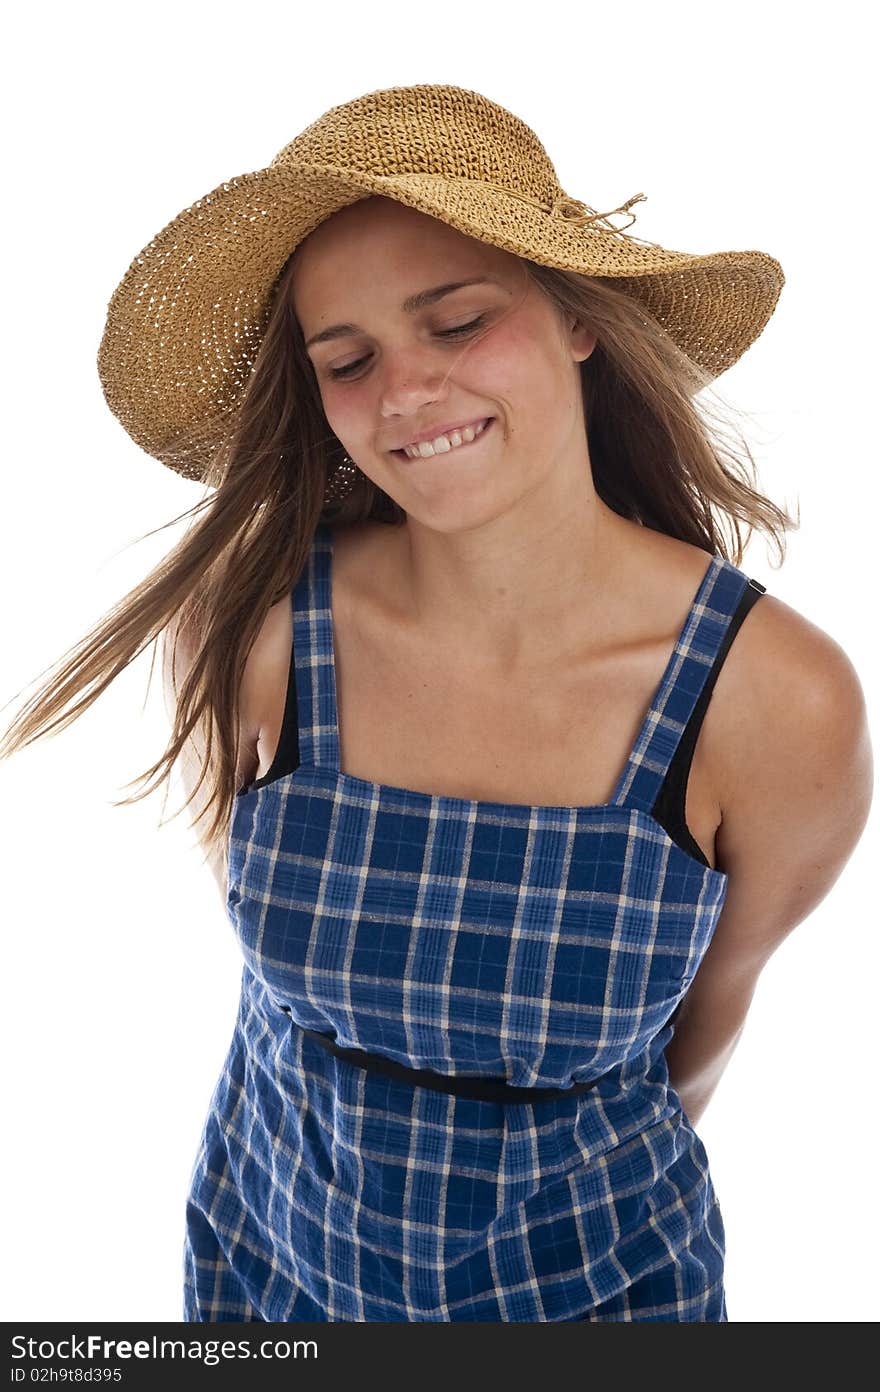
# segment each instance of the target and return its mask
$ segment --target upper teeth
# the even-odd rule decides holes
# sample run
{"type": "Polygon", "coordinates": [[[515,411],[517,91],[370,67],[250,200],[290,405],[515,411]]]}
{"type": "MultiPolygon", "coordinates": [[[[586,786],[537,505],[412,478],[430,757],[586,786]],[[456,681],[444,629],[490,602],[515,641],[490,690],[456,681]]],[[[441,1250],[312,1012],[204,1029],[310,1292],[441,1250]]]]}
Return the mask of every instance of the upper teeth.
{"type": "Polygon", "coordinates": [[[430,441],[425,441],[404,447],[405,454],[410,458],[421,457],[428,457],[437,453],[447,452],[461,444],[470,442],[478,436],[486,427],[489,423],[487,419],[474,426],[469,426],[454,430],[448,435],[441,435],[430,441]]]}

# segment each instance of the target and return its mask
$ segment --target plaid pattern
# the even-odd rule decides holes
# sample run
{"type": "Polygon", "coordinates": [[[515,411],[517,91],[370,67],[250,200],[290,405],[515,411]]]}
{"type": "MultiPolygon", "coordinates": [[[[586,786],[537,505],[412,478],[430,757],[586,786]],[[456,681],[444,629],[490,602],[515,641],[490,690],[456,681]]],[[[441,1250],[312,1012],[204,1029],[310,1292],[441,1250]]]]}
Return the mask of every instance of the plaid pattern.
{"type": "Polygon", "coordinates": [[[209,1108],[186,1205],[184,1319],[296,1321],[725,1321],[724,1227],[704,1148],[671,1087],[663,1051],[673,1032],[669,1020],[700,965],[722,908],[728,877],[689,856],[649,814],[748,578],[724,558],[713,555],[611,801],[599,806],[557,807],[478,802],[371,783],[340,772],[331,615],[332,532],[322,525],[292,596],[301,765],[293,772],[238,794],[230,835],[228,910],[245,958],[239,1012],[228,1053],[209,1108]],[[515,1086],[560,1086],[608,1074],[595,1089],[569,1098],[514,1106],[440,1093],[355,1067],[320,1048],[297,1025],[334,1036],[341,1045],[383,1054],[413,1068],[504,1077],[515,1086]]]}

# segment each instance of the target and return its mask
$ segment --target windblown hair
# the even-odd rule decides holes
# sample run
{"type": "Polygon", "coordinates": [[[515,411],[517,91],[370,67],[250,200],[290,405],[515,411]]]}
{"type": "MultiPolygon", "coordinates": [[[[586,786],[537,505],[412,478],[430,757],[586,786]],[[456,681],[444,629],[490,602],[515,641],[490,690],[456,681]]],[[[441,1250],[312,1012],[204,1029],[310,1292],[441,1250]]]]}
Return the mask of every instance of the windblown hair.
{"type": "MultiPolygon", "coordinates": [[[[330,429],[293,305],[294,252],[278,277],[266,328],[234,426],[205,472],[206,495],[182,516],[193,520],[169,555],[57,663],[54,673],[20,711],[0,741],[0,759],[75,721],[145,647],[162,637],[165,660],[175,674],[179,642],[184,646],[187,672],[174,694],[176,704],[170,740],[161,758],[125,788],[141,782],[144,789],[114,806],[136,802],[169,778],[176,761],[198,747],[200,775],[180,814],[206,782],[197,824],[214,808],[211,824],[197,833],[205,852],[224,861],[240,766],[239,695],[246,660],[269,608],[289,594],[305,565],[316,524],[348,525],[372,518],[396,526],[406,521],[402,508],[358,470],[346,496],[332,497],[343,448],[330,429]]],[[[650,314],[609,279],[582,276],[523,260],[524,269],[561,315],[572,314],[598,334],[595,349],[579,366],[594,487],[603,501],[620,515],[739,564],[752,531],[763,530],[785,558],[785,531],[801,524],[757,491],[755,462],[739,429],[734,444],[696,396],[711,384],[650,314]]]]}

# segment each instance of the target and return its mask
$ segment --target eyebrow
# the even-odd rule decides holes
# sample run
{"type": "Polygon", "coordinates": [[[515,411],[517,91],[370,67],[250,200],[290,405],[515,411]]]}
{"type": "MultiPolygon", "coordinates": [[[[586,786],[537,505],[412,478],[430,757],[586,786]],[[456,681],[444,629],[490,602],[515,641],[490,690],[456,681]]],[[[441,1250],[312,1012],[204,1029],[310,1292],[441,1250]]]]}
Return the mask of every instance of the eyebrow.
{"type": "MultiPolygon", "coordinates": [[[[412,314],[427,305],[435,302],[459,289],[478,284],[501,284],[494,276],[480,276],[459,281],[448,283],[416,293],[404,301],[402,307],[405,313],[412,314]]],[[[362,332],[358,326],[350,324],[338,324],[327,328],[314,335],[305,342],[306,349],[315,344],[362,332]]]]}

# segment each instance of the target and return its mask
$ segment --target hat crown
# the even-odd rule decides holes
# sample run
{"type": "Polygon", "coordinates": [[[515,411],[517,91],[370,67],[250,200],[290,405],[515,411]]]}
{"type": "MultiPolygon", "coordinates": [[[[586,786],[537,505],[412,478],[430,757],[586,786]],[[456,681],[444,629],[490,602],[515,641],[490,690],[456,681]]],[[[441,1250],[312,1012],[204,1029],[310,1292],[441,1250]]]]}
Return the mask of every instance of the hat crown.
{"type": "Polygon", "coordinates": [[[363,197],[386,195],[516,256],[584,277],[611,278],[651,314],[699,369],[693,389],[726,370],[762,331],[785,282],[780,262],[760,251],[696,254],[670,250],[611,225],[612,214],[629,213],[644,193],[607,212],[598,212],[561,189],[553,164],[533,130],[513,114],[475,91],[447,85],[418,85],[377,90],[329,110],[280,150],[270,165],[227,179],[181,211],[135,256],[111,298],[98,353],[98,372],[108,405],[137,444],[184,476],[207,480],[236,423],[277,291],[279,276],[297,245],[325,219],[363,197]]]}
{"type": "Polygon", "coordinates": [[[549,155],[531,128],[509,111],[476,92],[454,86],[425,84],[379,90],[330,109],[278,152],[269,167],[283,167],[288,164],[328,165],[373,177],[432,176],[488,182],[551,203],[561,189],[549,155]]]}

